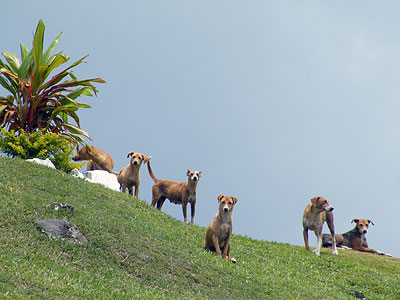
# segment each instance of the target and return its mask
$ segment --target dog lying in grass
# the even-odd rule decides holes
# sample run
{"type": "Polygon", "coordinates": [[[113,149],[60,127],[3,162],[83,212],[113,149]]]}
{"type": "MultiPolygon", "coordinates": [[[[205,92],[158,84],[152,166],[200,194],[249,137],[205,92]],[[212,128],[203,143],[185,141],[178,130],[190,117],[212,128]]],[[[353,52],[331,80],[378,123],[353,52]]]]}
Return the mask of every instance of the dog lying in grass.
{"type": "MultiPolygon", "coordinates": [[[[353,223],[353,221],[356,225],[353,229],[343,234],[335,234],[336,246],[340,248],[348,249],[352,249],[358,251],[372,253],[374,254],[391,256],[392,255],[370,248],[369,247],[367,241],[366,236],[365,236],[368,231],[369,224],[375,225],[371,220],[365,219],[354,219],[350,222],[353,223]]],[[[325,234],[323,236],[323,247],[330,247],[333,245],[332,240],[332,236],[325,234]]]]}

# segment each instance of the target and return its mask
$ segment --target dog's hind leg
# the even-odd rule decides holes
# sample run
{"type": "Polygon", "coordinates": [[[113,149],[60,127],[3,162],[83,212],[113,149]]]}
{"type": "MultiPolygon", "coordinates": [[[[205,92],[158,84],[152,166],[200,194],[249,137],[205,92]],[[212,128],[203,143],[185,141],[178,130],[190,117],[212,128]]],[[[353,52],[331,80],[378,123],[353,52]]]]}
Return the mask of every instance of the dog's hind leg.
{"type": "Polygon", "coordinates": [[[313,251],[313,253],[314,253],[318,256],[320,255],[320,251],[322,244],[322,227],[320,232],[316,231],[315,230],[315,234],[317,238],[317,243],[316,247],[313,251]]]}
{"type": "Polygon", "coordinates": [[[160,197],[157,202],[157,209],[161,210],[162,207],[166,199],[166,197],[160,197]]]}
{"type": "Polygon", "coordinates": [[[135,198],[138,198],[139,190],[139,184],[135,184],[135,198]]]}
{"type": "Polygon", "coordinates": [[[154,207],[157,203],[158,199],[159,201],[160,195],[158,191],[158,188],[154,185],[152,188],[152,201],[151,205],[154,207]]]}
{"type": "Polygon", "coordinates": [[[304,228],[303,233],[303,235],[305,246],[306,251],[310,251],[309,244],[308,233],[308,229],[304,228]]]}

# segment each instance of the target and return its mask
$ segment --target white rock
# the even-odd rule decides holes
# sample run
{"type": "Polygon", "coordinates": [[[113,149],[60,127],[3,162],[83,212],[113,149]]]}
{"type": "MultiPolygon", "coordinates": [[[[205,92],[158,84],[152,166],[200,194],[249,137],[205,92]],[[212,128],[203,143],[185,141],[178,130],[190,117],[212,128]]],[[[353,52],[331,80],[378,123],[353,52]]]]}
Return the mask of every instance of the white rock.
{"type": "Polygon", "coordinates": [[[77,168],[76,168],[72,170],[71,173],[72,176],[83,179],[85,178],[84,174],[80,172],[77,168]]]}
{"type": "Polygon", "coordinates": [[[34,159],[30,159],[26,160],[28,161],[36,163],[47,166],[51,168],[56,169],[54,165],[48,157],[46,160],[44,160],[37,158],[32,158],[34,159]]]}
{"type": "Polygon", "coordinates": [[[93,183],[99,183],[103,185],[108,188],[118,191],[119,191],[120,185],[118,182],[117,177],[116,175],[103,170],[95,170],[93,171],[87,171],[86,174],[86,180],[93,183]]]}

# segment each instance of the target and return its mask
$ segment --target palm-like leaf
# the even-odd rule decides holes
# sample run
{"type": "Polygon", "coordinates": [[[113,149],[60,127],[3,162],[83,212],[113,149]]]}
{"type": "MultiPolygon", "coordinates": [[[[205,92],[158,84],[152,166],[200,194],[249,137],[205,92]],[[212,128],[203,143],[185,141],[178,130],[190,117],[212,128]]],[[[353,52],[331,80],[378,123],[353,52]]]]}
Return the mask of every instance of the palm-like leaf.
{"type": "Polygon", "coordinates": [[[21,59],[13,53],[3,52],[5,63],[0,58],[0,85],[11,94],[6,97],[0,96],[0,125],[9,129],[13,129],[17,132],[23,129],[28,132],[33,132],[43,128],[53,132],[59,132],[68,137],[74,143],[84,143],[83,137],[90,138],[89,134],[80,128],[80,122],[77,112],[80,108],[90,108],[90,106],[75,100],[81,96],[88,96],[97,95],[97,90],[93,84],[105,82],[102,78],[95,78],[78,80],[71,70],[86,60],[87,55],[76,61],[48,79],[55,69],[70,61],[70,57],[62,53],[52,54],[60,39],[61,33],[55,38],[44,53],[44,39],[45,25],[40,19],[36,30],[31,51],[24,44],[20,44],[21,59]],[[70,118],[74,120],[76,125],[69,123],[70,118]],[[68,76],[72,80],[65,80],[68,76]]]}

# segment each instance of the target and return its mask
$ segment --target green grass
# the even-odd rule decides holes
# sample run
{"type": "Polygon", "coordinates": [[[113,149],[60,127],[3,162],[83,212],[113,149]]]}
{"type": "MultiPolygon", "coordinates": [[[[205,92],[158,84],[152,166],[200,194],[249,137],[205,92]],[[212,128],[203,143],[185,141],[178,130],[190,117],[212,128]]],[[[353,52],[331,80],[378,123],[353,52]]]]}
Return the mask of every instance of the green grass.
{"type": "Polygon", "coordinates": [[[0,298],[9,299],[355,299],[355,291],[362,291],[368,299],[400,299],[400,259],[342,250],[337,258],[324,249],[319,257],[305,251],[303,247],[255,240],[236,235],[232,239],[232,255],[238,262],[234,264],[220,259],[203,249],[205,228],[180,222],[151,207],[146,203],[128,196],[39,165],[19,160],[0,157],[0,298]],[[90,242],[85,245],[74,244],[58,239],[51,239],[36,230],[35,220],[42,218],[64,218],[80,228],[90,242]],[[49,204],[57,201],[71,205],[76,209],[73,216],[50,209],[49,204]]]}

